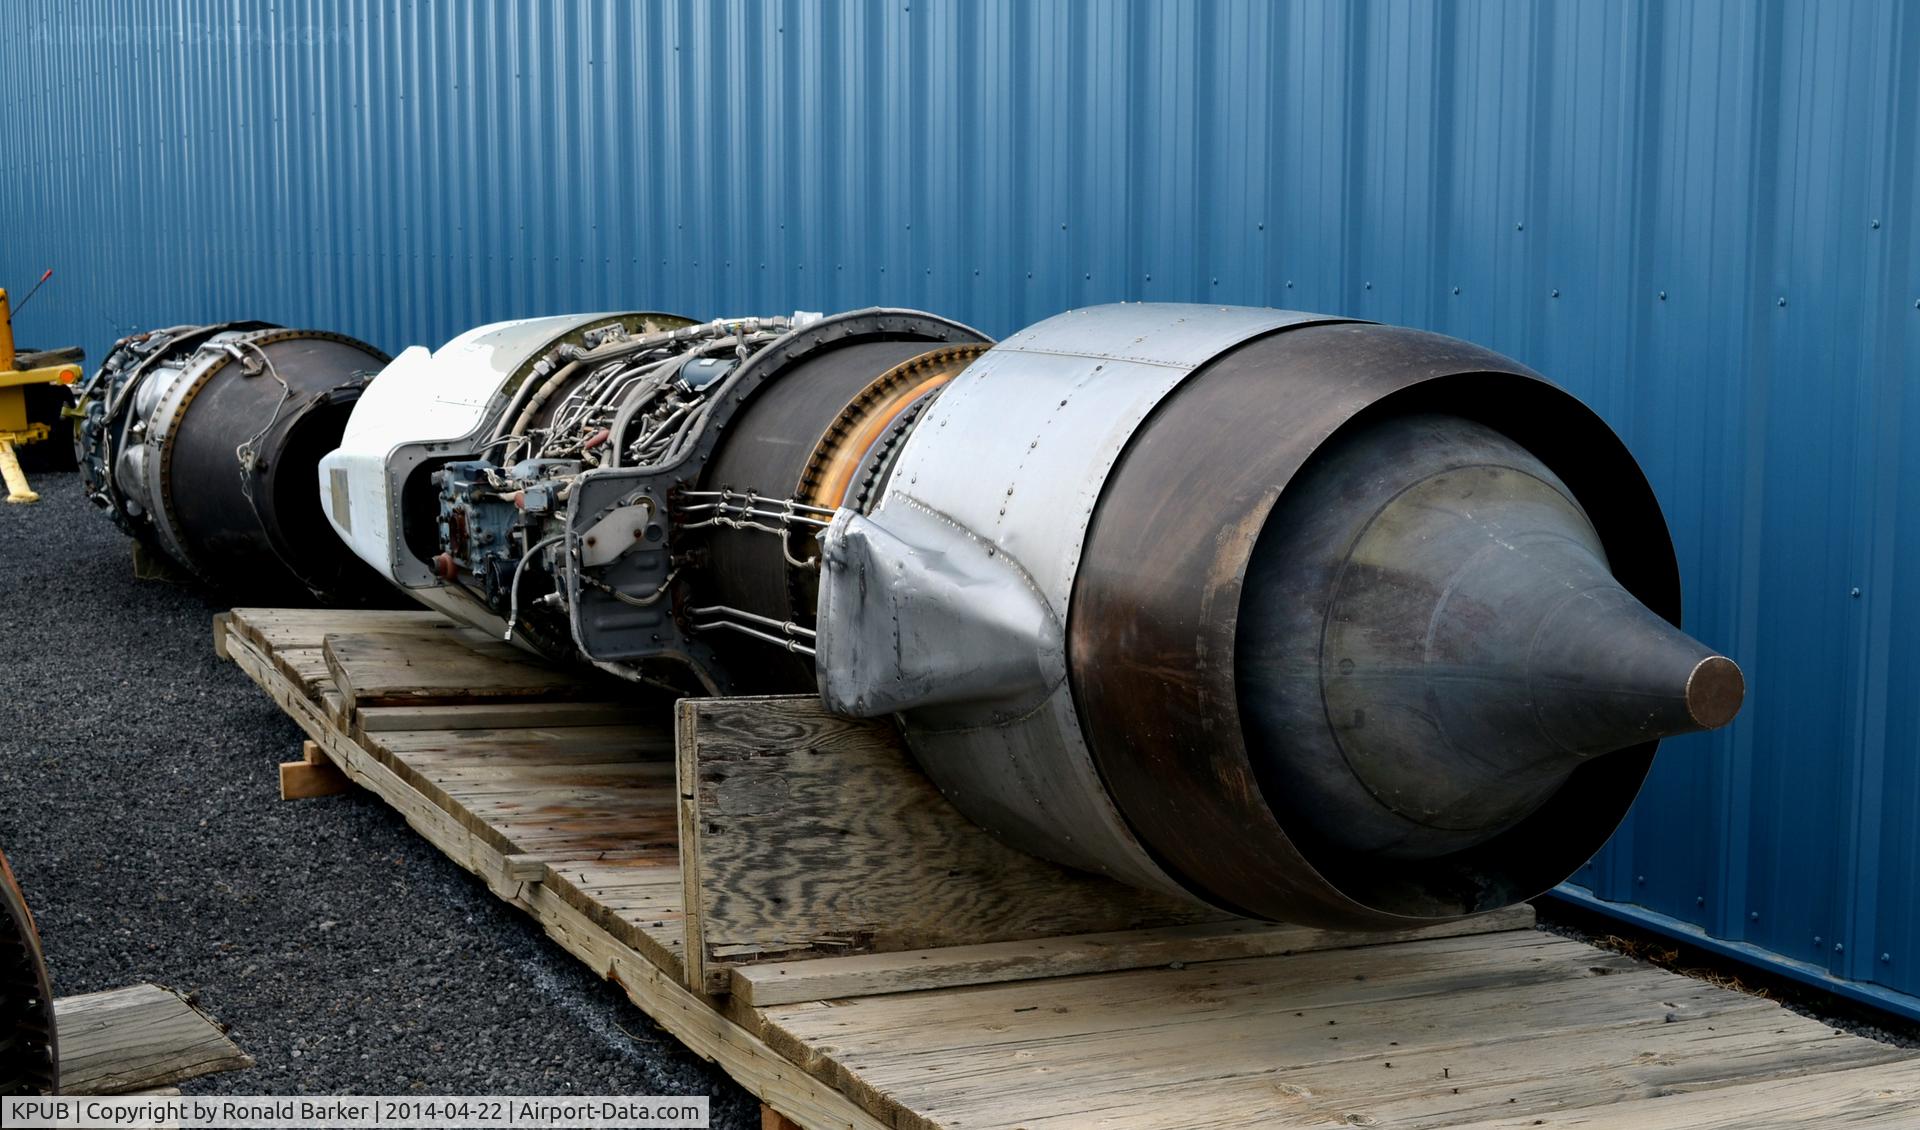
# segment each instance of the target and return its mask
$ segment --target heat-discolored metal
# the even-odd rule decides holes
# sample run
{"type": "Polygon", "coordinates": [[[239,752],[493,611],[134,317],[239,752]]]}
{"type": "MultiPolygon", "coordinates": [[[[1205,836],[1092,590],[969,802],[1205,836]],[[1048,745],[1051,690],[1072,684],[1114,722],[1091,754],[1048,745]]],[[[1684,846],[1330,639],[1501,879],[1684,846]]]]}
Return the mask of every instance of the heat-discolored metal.
{"type": "Polygon", "coordinates": [[[1005,339],[943,388],[913,428],[869,520],[904,546],[850,522],[839,569],[828,543],[822,589],[820,688],[832,707],[855,713],[899,713],[918,762],[964,813],[1021,849],[1150,889],[1181,890],[1137,843],[1098,779],[1068,687],[1061,633],[1088,523],[1116,459],[1157,405],[1210,359],[1240,343],[1290,327],[1332,320],[1326,315],[1257,308],[1140,303],[1099,306],[1058,314],[1005,339]],[[1023,657],[968,646],[987,639],[1027,641],[1023,657]],[[906,687],[926,688],[919,706],[900,696],[906,687]],[[983,631],[964,631],[950,621],[969,618],[983,631]],[[957,688],[977,688],[980,694],[956,701],[957,688]],[[877,592],[884,576],[895,591],[877,592]]]}
{"type": "MultiPolygon", "coordinates": [[[[905,324],[889,328],[871,327],[834,348],[811,353],[770,375],[728,424],[700,481],[704,488],[750,492],[774,498],[811,498],[835,452],[863,418],[862,408],[888,400],[886,393],[915,360],[939,349],[984,347],[988,342],[961,326],[905,324]],[[973,340],[960,348],[943,344],[956,338],[973,340]]],[[[804,532],[786,532],[788,554],[770,553],[763,537],[751,531],[715,530],[707,538],[705,564],[713,582],[707,594],[715,603],[783,621],[812,622],[816,600],[816,572],[788,563],[817,557],[817,548],[804,532]]],[[[812,663],[791,654],[770,654],[754,640],[719,635],[711,643],[733,675],[735,691],[747,693],[809,688],[814,682],[812,663]]]]}
{"type": "MultiPolygon", "coordinates": [[[[1708,651],[1675,631],[1680,601],[1672,551],[1652,491],[1618,440],[1590,410],[1523,367],[1482,349],[1434,334],[1371,325],[1302,326],[1225,352],[1185,385],[1140,429],[1106,486],[1088,538],[1068,627],[1071,679],[1100,775],[1132,828],[1166,868],[1206,900],[1260,916],[1359,928],[1462,915],[1523,899],[1560,881],[1607,838],[1640,786],[1658,735],[1703,727],[1704,720],[1671,716],[1675,693],[1684,715],[1690,674],[1703,680],[1695,705],[1712,719],[1725,714],[1734,679],[1708,651]],[[1389,707],[1405,688],[1340,689],[1342,634],[1375,627],[1382,647],[1421,627],[1378,586],[1370,594],[1388,605],[1361,609],[1328,585],[1352,580],[1354,542],[1305,530],[1318,517],[1345,531],[1366,528],[1378,483],[1412,477],[1428,442],[1481,472],[1506,460],[1510,477],[1541,469],[1526,495],[1557,514],[1586,575],[1564,560],[1480,576],[1418,539],[1390,539],[1398,568],[1491,587],[1597,583],[1619,592],[1579,635],[1581,677],[1657,654],[1646,681],[1667,697],[1643,727],[1565,714],[1528,749],[1553,753],[1568,732],[1618,753],[1558,765],[1563,783],[1521,797],[1495,772],[1488,807],[1460,843],[1393,844],[1350,831],[1379,814],[1363,789],[1304,789],[1286,767],[1329,771],[1327,732],[1352,723],[1327,711],[1389,707]],[[1317,455],[1347,427],[1380,429],[1360,447],[1362,474],[1340,468],[1316,492],[1317,455]],[[1273,709],[1289,681],[1317,687],[1323,678],[1338,689],[1313,704],[1273,709]],[[1299,513],[1283,509],[1305,487],[1299,513]]],[[[1499,730],[1498,712],[1591,707],[1590,693],[1543,701],[1524,685],[1535,669],[1560,669],[1546,658],[1508,649],[1479,661],[1508,680],[1503,692],[1466,705],[1464,731],[1480,739],[1499,730]]],[[[1439,743],[1396,769],[1433,793],[1452,794],[1451,776],[1485,751],[1439,743]]],[[[1490,639],[1503,631],[1497,608],[1469,631],[1490,639]]]]}

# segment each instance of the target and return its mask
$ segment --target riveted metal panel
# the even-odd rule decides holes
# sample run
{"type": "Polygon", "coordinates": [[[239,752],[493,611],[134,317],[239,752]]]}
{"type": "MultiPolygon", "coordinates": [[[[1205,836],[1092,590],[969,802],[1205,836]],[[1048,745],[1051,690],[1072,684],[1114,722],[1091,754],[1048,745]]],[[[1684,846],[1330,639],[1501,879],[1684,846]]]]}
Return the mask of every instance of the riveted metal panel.
{"type": "Polygon", "coordinates": [[[1688,598],[1686,629],[1734,656],[1751,676],[1751,706],[1728,732],[1668,742],[1630,824],[1577,880],[1593,897],[1851,992],[1920,1012],[1920,530],[1920,10],[1900,0],[1531,3],[933,0],[412,3],[381,0],[17,0],[1,5],[0,281],[21,289],[50,264],[59,274],[19,321],[24,342],[85,345],[94,359],[131,328],[247,317],[348,332],[393,352],[489,321],[578,310],[654,307],[705,315],[893,305],[931,309],[1003,335],[1065,309],[1118,300],[1174,300],[1308,309],[1447,332],[1518,358],[1594,404],[1644,464],[1673,526],[1688,598]]]}
{"type": "MultiPolygon", "coordinates": [[[[1040,660],[1029,685],[998,688],[1010,694],[955,702],[932,695],[868,703],[864,692],[835,696],[835,689],[866,679],[880,685],[905,681],[887,670],[822,673],[822,693],[849,701],[858,715],[899,713],[920,765],[961,809],[1015,846],[1181,897],[1186,893],[1143,849],[1102,786],[1068,687],[1064,626],[1085,537],[1109,472],[1138,427],[1159,402],[1210,359],[1247,340],[1291,327],[1339,319],[1296,311],[1144,303],[1106,305],[1069,311],[1018,332],[970,364],[932,404],[909,436],[874,511],[873,524],[902,538],[884,546],[883,555],[919,551],[939,563],[928,572],[949,575],[976,553],[995,562],[1006,584],[1020,589],[1016,621],[1047,621],[1029,635],[1040,660]]],[[[853,559],[873,556],[871,531],[839,520],[823,539],[823,599],[850,612],[837,628],[823,617],[820,653],[827,664],[850,650],[840,631],[886,639],[904,620],[886,601],[870,604],[873,623],[860,623],[861,591],[885,565],[854,568],[853,559]]],[[[974,583],[952,588],[946,598],[981,602],[992,586],[974,583]]],[[[924,584],[897,567],[896,577],[910,586],[924,584]]]]}

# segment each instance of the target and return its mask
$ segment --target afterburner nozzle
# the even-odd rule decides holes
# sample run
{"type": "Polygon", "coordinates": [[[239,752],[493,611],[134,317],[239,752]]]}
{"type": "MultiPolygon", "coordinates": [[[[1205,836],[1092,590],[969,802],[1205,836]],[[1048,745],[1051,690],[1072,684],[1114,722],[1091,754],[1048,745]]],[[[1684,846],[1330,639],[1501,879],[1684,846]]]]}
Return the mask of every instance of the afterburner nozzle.
{"type": "Polygon", "coordinates": [[[1407,860],[1437,857],[1489,840],[1537,810],[1584,761],[1674,735],[1724,725],[1736,714],[1745,690],[1740,669],[1646,608],[1613,578],[1596,528],[1566,485],[1531,452],[1489,427],[1456,416],[1392,416],[1338,438],[1304,469],[1264,538],[1242,603],[1240,697],[1256,741],[1256,762],[1287,817],[1338,849],[1407,860]]]}

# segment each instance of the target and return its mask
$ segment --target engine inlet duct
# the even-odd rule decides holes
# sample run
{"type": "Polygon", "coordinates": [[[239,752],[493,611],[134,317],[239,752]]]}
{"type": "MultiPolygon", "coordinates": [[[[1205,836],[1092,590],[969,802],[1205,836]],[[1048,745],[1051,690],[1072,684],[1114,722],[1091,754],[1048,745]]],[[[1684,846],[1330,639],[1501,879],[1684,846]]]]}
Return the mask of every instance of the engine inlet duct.
{"type": "Polygon", "coordinates": [[[1291,311],[1132,303],[1072,311],[994,344],[958,323],[903,309],[700,322],[658,314],[595,315],[483,326],[435,352],[408,349],[371,384],[319,480],[335,530],[369,562],[428,604],[549,654],[695,693],[817,692],[838,713],[896,717],[918,762],[960,810],[1013,845],[1063,863],[1250,916],[1348,928],[1412,926],[1494,909],[1551,888],[1596,850],[1626,813],[1662,737],[1726,724],[1745,693],[1738,667],[1679,631],[1678,569],[1653,492],[1620,441],[1580,402],[1507,358],[1434,334],[1291,311]]]}
{"type": "Polygon", "coordinates": [[[143,547],[172,566],[233,595],[353,603],[391,593],[383,579],[351,553],[328,529],[312,487],[317,461],[337,444],[356,398],[389,358],[371,345],[337,334],[249,321],[156,330],[120,339],[95,374],[76,390],[76,453],[86,494],[143,547]]]}

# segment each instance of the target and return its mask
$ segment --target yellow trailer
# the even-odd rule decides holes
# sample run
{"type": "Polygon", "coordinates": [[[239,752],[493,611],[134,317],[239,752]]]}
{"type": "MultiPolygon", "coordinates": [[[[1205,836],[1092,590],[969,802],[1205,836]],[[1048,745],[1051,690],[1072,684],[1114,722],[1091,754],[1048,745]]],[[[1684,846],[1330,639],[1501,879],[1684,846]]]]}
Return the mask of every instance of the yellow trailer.
{"type": "Polygon", "coordinates": [[[12,330],[12,312],[6,290],[0,288],[0,477],[7,486],[7,503],[28,503],[37,501],[39,496],[30,488],[15,451],[15,445],[33,442],[47,437],[49,430],[47,423],[30,421],[25,393],[28,386],[48,384],[72,385],[82,377],[82,363],[68,351],[51,355],[43,353],[16,355],[12,330]]]}

